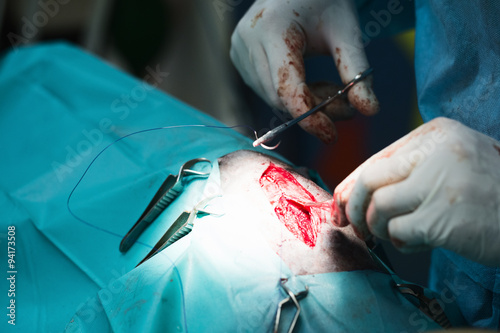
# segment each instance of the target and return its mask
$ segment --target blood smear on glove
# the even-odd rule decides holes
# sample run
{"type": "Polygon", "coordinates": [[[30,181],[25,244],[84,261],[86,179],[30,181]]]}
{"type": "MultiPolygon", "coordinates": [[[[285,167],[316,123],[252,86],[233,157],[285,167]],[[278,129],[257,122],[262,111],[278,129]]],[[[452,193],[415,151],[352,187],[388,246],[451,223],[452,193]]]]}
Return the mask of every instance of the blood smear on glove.
{"type": "Polygon", "coordinates": [[[271,163],[262,175],[260,179],[260,184],[267,196],[278,218],[293,235],[311,248],[315,246],[322,222],[326,221],[333,213],[332,201],[318,202],[314,196],[308,191],[286,170],[271,163]]]}

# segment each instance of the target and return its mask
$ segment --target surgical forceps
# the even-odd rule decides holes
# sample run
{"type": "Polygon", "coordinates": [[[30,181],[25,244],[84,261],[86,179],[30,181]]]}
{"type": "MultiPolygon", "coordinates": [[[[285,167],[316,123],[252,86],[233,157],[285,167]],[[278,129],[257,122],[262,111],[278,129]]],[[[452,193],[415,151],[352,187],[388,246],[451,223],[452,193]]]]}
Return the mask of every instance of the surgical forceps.
{"type": "Polygon", "coordinates": [[[435,298],[432,299],[425,296],[424,289],[418,285],[401,283],[396,283],[396,286],[399,290],[401,294],[413,296],[413,303],[426,315],[433,320],[442,327],[446,329],[453,328],[443,309],[435,298]]]}
{"type": "Polygon", "coordinates": [[[182,165],[177,176],[170,174],[162,184],[145,210],[138,220],[126,235],[125,235],[120,244],[119,250],[123,253],[127,252],[130,248],[144,231],[166,208],[166,207],[180,195],[184,188],[185,184],[194,178],[206,178],[210,175],[211,169],[207,172],[196,171],[192,169],[198,163],[211,163],[208,159],[202,158],[197,158],[189,161],[182,165]]]}
{"type": "Polygon", "coordinates": [[[278,309],[276,315],[274,328],[273,333],[277,333],[278,332],[280,320],[281,316],[282,308],[286,303],[293,302],[293,303],[297,309],[291,324],[289,328],[288,333],[292,333],[294,329],[300,314],[301,310],[300,305],[298,301],[306,297],[308,293],[308,286],[305,286],[305,290],[300,292],[295,295],[285,284],[288,280],[282,278],[280,281],[281,286],[289,296],[281,301],[278,305],[278,309]]]}
{"type": "Polygon", "coordinates": [[[348,83],[340,90],[334,95],[330,96],[322,102],[311,109],[307,112],[269,131],[261,137],[257,139],[253,142],[253,146],[256,147],[262,144],[269,142],[289,128],[309,116],[315,113],[330,103],[338,97],[343,95],[354,85],[365,78],[373,72],[373,68],[369,68],[366,70],[356,75],[353,80],[348,83]]]}
{"type": "Polygon", "coordinates": [[[436,298],[430,298],[425,295],[424,289],[420,286],[413,284],[407,283],[400,279],[373,251],[369,249],[370,255],[379,266],[383,270],[393,278],[392,283],[405,298],[414,305],[427,316],[443,328],[447,329],[452,328],[452,325],[443,309],[436,298]]]}
{"type": "Polygon", "coordinates": [[[213,196],[204,199],[197,204],[190,212],[184,211],[174,222],[147,255],[138,263],[136,267],[140,265],[178,240],[182,238],[191,232],[194,226],[194,222],[197,217],[201,217],[209,215],[215,216],[215,217],[223,215],[223,214],[211,212],[206,210],[205,207],[211,200],[219,196],[213,196]]]}

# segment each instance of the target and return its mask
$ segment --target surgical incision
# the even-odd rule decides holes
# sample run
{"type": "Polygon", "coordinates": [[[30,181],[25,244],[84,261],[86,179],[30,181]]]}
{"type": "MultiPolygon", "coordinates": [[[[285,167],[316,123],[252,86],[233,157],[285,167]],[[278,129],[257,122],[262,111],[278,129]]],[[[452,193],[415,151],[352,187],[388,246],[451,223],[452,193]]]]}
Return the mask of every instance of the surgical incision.
{"type": "Polygon", "coordinates": [[[284,169],[271,163],[260,178],[260,185],[265,192],[278,218],[295,237],[307,245],[312,248],[315,246],[322,223],[326,222],[332,215],[332,201],[318,202],[318,200],[298,182],[292,174],[284,169]]]}

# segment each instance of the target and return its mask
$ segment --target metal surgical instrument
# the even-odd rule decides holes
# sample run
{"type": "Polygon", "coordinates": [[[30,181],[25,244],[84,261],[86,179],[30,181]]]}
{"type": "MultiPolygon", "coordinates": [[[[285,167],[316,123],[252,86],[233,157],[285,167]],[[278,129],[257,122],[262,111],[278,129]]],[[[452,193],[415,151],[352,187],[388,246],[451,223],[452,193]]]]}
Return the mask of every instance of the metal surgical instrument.
{"type": "Polygon", "coordinates": [[[205,207],[215,196],[206,198],[197,204],[190,212],[184,211],[174,222],[156,244],[146,256],[146,257],[142,259],[136,267],[140,265],[178,240],[182,238],[191,232],[193,228],[195,219],[199,217],[210,215],[217,217],[223,215],[223,214],[211,212],[205,209],[205,207]]]}
{"type": "Polygon", "coordinates": [[[197,158],[189,161],[182,165],[177,176],[170,174],[162,184],[145,210],[138,220],[122,240],[119,248],[122,253],[126,253],[144,231],[166,208],[166,207],[180,195],[186,183],[195,178],[206,178],[210,175],[211,167],[211,163],[208,159],[202,158],[197,158]],[[210,170],[206,172],[197,171],[192,169],[198,163],[210,163],[210,170]]]}
{"type": "Polygon", "coordinates": [[[433,320],[442,327],[446,329],[453,328],[443,309],[436,299],[425,296],[424,289],[418,285],[403,283],[396,283],[396,286],[402,294],[412,296],[413,298],[413,303],[426,315],[433,320]]]}
{"type": "Polygon", "coordinates": [[[353,86],[357,83],[365,78],[373,72],[373,68],[368,68],[368,69],[356,75],[353,80],[348,83],[340,90],[332,96],[330,96],[322,102],[311,109],[307,112],[269,131],[261,137],[253,142],[253,146],[256,147],[260,145],[268,142],[272,140],[280,134],[292,126],[296,124],[307,117],[315,113],[330,103],[338,97],[343,95],[353,86]]]}
{"type": "Polygon", "coordinates": [[[436,323],[446,329],[453,328],[446,314],[436,298],[430,298],[426,296],[423,287],[413,284],[407,283],[399,278],[373,251],[369,249],[369,252],[371,256],[381,269],[391,276],[393,280],[392,283],[405,298],[436,323]]]}
{"type": "Polygon", "coordinates": [[[278,305],[278,309],[276,315],[274,328],[273,333],[277,333],[278,332],[281,316],[282,308],[287,302],[288,304],[291,300],[297,309],[291,324],[289,328],[288,333],[292,333],[294,329],[300,314],[301,310],[300,305],[298,301],[306,297],[308,293],[308,286],[305,286],[305,290],[300,292],[295,295],[285,284],[287,281],[287,279],[280,279],[281,286],[289,296],[281,301],[278,305]]]}

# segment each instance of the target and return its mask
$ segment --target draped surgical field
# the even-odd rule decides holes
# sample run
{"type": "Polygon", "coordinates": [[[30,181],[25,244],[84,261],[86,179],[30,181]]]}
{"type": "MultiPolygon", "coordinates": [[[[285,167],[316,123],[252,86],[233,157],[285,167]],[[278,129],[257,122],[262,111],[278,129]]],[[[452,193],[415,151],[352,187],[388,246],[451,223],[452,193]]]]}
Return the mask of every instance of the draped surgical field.
{"type": "Polygon", "coordinates": [[[225,197],[230,199],[231,209],[239,211],[240,216],[257,228],[275,253],[280,256],[294,274],[312,274],[375,268],[373,264],[364,243],[356,237],[350,226],[342,228],[335,226],[332,196],[292,167],[270,156],[248,151],[238,151],[220,158],[221,183],[225,197]]]}

